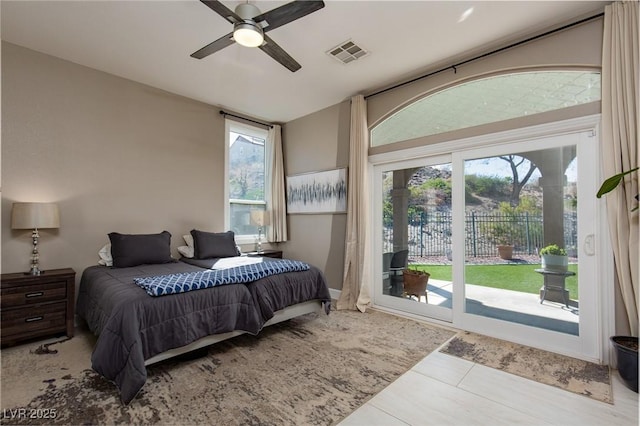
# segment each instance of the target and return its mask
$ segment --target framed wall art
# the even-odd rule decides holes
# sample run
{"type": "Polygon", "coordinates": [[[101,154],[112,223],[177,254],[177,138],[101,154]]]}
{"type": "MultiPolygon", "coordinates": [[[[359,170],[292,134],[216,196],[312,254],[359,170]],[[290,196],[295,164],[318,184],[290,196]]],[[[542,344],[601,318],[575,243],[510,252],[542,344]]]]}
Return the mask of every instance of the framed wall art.
{"type": "Polygon", "coordinates": [[[347,205],[347,168],[341,168],[332,170],[308,173],[290,176],[286,176],[287,214],[293,214],[346,213],[347,205]]]}

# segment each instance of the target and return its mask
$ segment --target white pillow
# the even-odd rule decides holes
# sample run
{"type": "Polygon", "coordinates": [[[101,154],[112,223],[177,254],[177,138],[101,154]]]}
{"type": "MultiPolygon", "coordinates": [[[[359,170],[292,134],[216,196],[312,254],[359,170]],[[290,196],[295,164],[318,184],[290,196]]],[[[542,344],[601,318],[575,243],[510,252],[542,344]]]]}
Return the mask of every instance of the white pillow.
{"type": "Polygon", "coordinates": [[[187,258],[193,258],[194,256],[194,249],[193,247],[185,246],[179,246],[177,249],[179,253],[183,256],[187,258]]]}
{"type": "Polygon", "coordinates": [[[100,259],[98,262],[99,265],[108,266],[113,266],[113,261],[111,253],[111,245],[112,244],[108,243],[100,249],[98,254],[99,254],[100,259]]]}
{"type": "Polygon", "coordinates": [[[194,243],[193,236],[190,234],[186,234],[182,236],[184,237],[183,238],[188,247],[192,250],[194,249],[194,243]]]}

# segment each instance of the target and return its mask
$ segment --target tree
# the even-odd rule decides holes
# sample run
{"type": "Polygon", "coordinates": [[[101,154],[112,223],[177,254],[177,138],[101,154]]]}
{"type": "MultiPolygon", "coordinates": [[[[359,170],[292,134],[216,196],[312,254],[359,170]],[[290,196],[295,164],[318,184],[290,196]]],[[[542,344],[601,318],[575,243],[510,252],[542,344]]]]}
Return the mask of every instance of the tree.
{"type": "Polygon", "coordinates": [[[500,156],[499,158],[509,163],[511,170],[513,179],[512,184],[512,188],[510,198],[510,204],[515,207],[519,205],[520,201],[520,195],[521,191],[537,168],[535,164],[523,157],[515,155],[508,155],[506,156],[500,156]],[[519,178],[519,171],[518,167],[526,163],[528,165],[528,169],[523,178],[519,178]]]}
{"type": "Polygon", "coordinates": [[[246,196],[249,185],[248,180],[248,172],[247,168],[242,167],[231,172],[230,185],[230,197],[237,199],[246,199],[246,196]]]}

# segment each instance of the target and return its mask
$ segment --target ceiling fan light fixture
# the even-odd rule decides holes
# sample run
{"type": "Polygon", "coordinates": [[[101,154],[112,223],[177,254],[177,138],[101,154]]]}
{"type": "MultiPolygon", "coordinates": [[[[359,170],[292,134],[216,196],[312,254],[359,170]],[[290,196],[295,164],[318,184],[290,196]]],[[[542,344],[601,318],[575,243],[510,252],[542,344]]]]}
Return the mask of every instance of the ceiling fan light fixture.
{"type": "Polygon", "coordinates": [[[261,26],[252,21],[246,20],[235,24],[234,27],[233,37],[236,42],[247,47],[257,47],[263,44],[264,40],[264,34],[261,26]]]}

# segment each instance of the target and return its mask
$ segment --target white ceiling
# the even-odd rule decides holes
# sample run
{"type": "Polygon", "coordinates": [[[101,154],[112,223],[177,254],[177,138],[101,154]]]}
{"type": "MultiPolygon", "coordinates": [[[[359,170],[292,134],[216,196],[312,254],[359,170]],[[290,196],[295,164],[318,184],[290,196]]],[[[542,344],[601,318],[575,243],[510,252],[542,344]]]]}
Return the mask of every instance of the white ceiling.
{"type": "MultiPolygon", "coordinates": [[[[232,25],[198,1],[3,1],[1,5],[1,35],[3,40],[80,64],[267,121],[286,122],[340,102],[355,94],[370,91],[401,80],[462,53],[510,41],[593,12],[600,12],[607,1],[327,1],[323,9],[269,32],[269,36],[302,65],[302,70],[292,73],[258,49],[232,45],[202,60],[192,59],[190,54],[231,31],[232,25]],[[349,39],[372,53],[361,59],[344,66],[324,52],[349,39]],[[459,22],[461,15],[472,6],[474,11],[466,20],[459,22]]],[[[264,12],[283,5],[287,1],[256,1],[257,6],[264,12]]],[[[233,10],[239,1],[222,1],[233,10]]]]}

